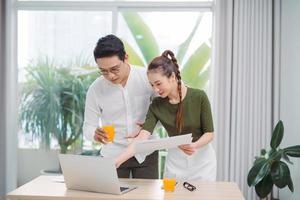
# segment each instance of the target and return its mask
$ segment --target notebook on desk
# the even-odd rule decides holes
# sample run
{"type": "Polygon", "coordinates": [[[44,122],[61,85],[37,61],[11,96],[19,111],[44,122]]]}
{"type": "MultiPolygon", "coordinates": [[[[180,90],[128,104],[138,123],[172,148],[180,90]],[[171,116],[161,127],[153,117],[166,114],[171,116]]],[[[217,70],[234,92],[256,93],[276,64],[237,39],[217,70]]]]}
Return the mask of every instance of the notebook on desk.
{"type": "Polygon", "coordinates": [[[94,192],[114,194],[122,194],[132,190],[136,188],[136,186],[121,185],[119,181],[113,159],[109,158],[98,157],[92,156],[72,155],[68,154],[60,154],[59,159],[63,174],[66,186],[68,189],[88,191],[94,192]]]}

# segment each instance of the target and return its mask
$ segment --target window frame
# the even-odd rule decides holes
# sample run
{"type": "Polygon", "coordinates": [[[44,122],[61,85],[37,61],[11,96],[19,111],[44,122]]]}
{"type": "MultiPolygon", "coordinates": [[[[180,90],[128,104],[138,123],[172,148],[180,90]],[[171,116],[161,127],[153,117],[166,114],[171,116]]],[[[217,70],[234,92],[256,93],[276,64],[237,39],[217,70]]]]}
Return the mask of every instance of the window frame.
{"type": "MultiPolygon", "coordinates": [[[[18,29],[18,11],[108,11],[112,12],[112,33],[117,34],[118,18],[118,13],[125,11],[144,12],[163,11],[170,12],[175,11],[206,12],[213,12],[214,8],[214,1],[187,2],[183,1],[176,1],[165,2],[161,0],[159,1],[118,1],[120,0],[112,1],[36,1],[27,1],[9,0],[7,6],[7,26],[6,33],[8,37],[7,42],[7,48],[8,52],[6,56],[7,60],[7,71],[9,79],[8,88],[8,93],[7,97],[10,99],[18,99],[18,94],[17,92],[19,87],[18,82],[18,29]]],[[[18,106],[17,101],[13,101],[15,108],[8,118],[11,125],[11,127],[17,127],[17,110],[18,106]]],[[[17,128],[14,128],[14,134],[7,135],[12,142],[17,136],[17,128]]],[[[13,146],[18,148],[18,144],[13,146]]]]}
{"type": "Polygon", "coordinates": [[[188,2],[182,1],[178,2],[172,1],[168,2],[160,1],[151,1],[147,2],[139,1],[121,1],[118,0],[114,1],[53,1],[16,1],[15,5],[16,13],[17,14],[19,10],[30,11],[30,10],[43,11],[112,11],[112,32],[114,35],[117,31],[118,17],[118,13],[124,11],[141,11],[145,12],[160,11],[195,11],[199,12],[204,11],[213,11],[214,5],[214,1],[192,2],[188,2]]]}
{"type": "Polygon", "coordinates": [[[17,110],[18,106],[17,101],[18,96],[17,92],[19,87],[18,84],[18,39],[18,27],[17,15],[19,10],[59,11],[63,10],[86,11],[105,11],[109,10],[113,12],[112,29],[112,33],[117,33],[118,16],[118,12],[125,11],[211,11],[213,14],[213,24],[215,16],[214,13],[215,3],[214,1],[192,2],[182,0],[181,2],[169,2],[157,1],[153,2],[133,1],[112,1],[108,2],[104,1],[42,1],[28,1],[6,0],[5,5],[5,35],[6,39],[5,44],[6,48],[5,55],[5,64],[4,68],[5,74],[5,100],[6,106],[4,115],[5,119],[6,156],[10,159],[6,159],[6,171],[7,176],[6,185],[6,191],[10,191],[17,187],[18,165],[18,135],[17,110]]]}

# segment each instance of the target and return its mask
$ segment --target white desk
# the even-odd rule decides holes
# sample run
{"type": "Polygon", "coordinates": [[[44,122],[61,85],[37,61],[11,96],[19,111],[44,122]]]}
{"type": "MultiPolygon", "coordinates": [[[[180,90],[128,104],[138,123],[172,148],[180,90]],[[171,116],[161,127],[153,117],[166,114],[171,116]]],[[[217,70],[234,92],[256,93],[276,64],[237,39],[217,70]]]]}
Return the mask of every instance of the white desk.
{"type": "Polygon", "coordinates": [[[199,181],[189,182],[197,187],[196,191],[191,192],[184,188],[181,184],[177,184],[176,188],[174,192],[165,192],[161,188],[162,184],[162,180],[134,179],[121,179],[121,182],[138,186],[138,188],[122,195],[114,195],[88,192],[71,190],[67,190],[64,183],[54,182],[53,180],[56,176],[41,176],[7,194],[7,198],[11,200],[81,200],[124,199],[148,200],[156,199],[197,200],[238,200],[244,200],[244,199],[236,183],[228,182],[203,182],[199,181]]]}

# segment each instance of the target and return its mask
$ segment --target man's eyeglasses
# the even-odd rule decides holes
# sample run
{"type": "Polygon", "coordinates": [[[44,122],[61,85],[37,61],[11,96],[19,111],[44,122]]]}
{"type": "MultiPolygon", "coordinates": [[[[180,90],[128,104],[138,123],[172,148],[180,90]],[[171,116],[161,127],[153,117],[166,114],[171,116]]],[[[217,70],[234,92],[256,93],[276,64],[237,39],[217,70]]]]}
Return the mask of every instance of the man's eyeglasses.
{"type": "Polygon", "coordinates": [[[115,74],[115,75],[119,73],[121,66],[122,63],[119,63],[121,64],[115,66],[108,69],[101,69],[100,67],[99,71],[100,69],[100,74],[104,75],[105,76],[109,74],[110,73],[115,74]]]}
{"type": "Polygon", "coordinates": [[[196,190],[196,187],[193,185],[187,182],[184,182],[183,185],[183,187],[189,190],[189,191],[193,191],[196,190]]]}

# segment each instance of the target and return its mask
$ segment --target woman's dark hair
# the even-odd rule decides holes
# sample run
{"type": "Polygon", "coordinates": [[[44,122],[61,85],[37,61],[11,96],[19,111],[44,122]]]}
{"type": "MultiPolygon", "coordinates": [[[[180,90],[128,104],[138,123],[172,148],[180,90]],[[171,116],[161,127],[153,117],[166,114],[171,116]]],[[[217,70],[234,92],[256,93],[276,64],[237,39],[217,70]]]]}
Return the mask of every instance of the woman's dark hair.
{"type": "Polygon", "coordinates": [[[169,78],[172,75],[173,71],[175,75],[177,80],[179,97],[180,99],[177,110],[176,119],[176,128],[181,132],[183,125],[183,109],[182,100],[181,81],[181,77],[179,67],[177,63],[177,59],[175,57],[173,52],[169,50],[165,50],[162,54],[162,55],[155,58],[151,61],[148,67],[148,72],[151,71],[161,71],[163,75],[169,78]]]}
{"type": "Polygon", "coordinates": [[[111,35],[108,35],[99,39],[94,50],[94,59],[96,60],[99,58],[115,56],[115,55],[119,57],[120,60],[124,61],[126,52],[125,51],[123,42],[117,37],[115,35],[109,34],[111,35]]]}

